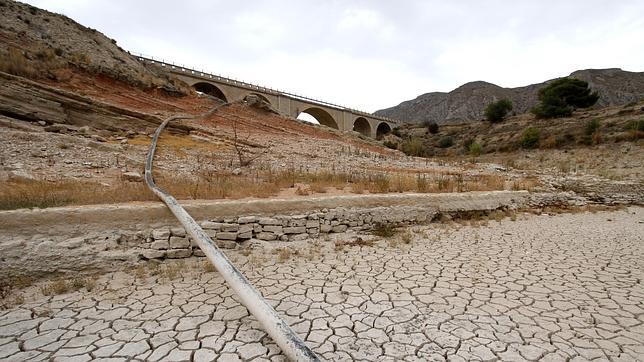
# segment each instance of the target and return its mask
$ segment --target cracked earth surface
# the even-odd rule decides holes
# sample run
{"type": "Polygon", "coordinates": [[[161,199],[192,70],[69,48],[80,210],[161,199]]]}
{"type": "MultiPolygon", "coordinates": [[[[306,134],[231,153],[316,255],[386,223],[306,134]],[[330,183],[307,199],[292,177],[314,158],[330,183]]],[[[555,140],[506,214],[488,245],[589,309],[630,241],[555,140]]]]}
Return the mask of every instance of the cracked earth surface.
{"type": "MultiPolygon", "coordinates": [[[[232,259],[321,358],[329,361],[526,360],[644,360],[644,209],[635,207],[620,211],[554,215],[520,215],[517,220],[490,221],[487,225],[434,224],[410,227],[404,234],[366,246],[335,247],[332,239],[307,244],[288,259],[264,249],[255,249],[249,255],[230,253],[232,259]]],[[[0,312],[0,360],[156,360],[285,361],[278,348],[238,301],[217,273],[206,269],[202,258],[169,265],[181,271],[172,277],[153,268],[103,275],[92,292],[83,291],[48,297],[36,296],[20,306],[0,312]]]]}

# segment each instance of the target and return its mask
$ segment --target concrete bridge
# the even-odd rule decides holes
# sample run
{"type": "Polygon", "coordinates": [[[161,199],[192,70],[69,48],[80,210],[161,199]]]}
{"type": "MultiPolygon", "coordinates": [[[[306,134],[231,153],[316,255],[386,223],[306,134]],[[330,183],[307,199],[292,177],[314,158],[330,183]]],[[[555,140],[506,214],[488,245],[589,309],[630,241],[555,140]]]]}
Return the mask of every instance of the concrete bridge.
{"type": "Polygon", "coordinates": [[[366,136],[378,139],[390,132],[393,128],[402,124],[400,121],[374,115],[369,113],[314,99],[247,83],[169,63],[144,56],[136,56],[139,60],[157,65],[188,84],[198,91],[214,96],[227,102],[242,100],[247,96],[252,95],[258,96],[284,115],[296,118],[302,113],[310,114],[322,125],[343,131],[356,131],[366,136]]]}

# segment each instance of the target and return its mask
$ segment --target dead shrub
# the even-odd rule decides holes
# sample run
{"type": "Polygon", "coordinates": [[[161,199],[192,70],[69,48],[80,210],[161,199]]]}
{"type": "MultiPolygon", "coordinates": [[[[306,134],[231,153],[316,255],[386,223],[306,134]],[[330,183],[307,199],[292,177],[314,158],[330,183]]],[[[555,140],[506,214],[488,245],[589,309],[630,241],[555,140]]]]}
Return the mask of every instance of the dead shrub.
{"type": "Polygon", "coordinates": [[[376,223],[372,231],[372,234],[380,237],[389,238],[393,236],[397,233],[397,231],[393,226],[392,224],[386,223],[376,223]]]}
{"type": "Polygon", "coordinates": [[[370,193],[386,193],[390,191],[390,178],[386,175],[376,175],[370,181],[367,187],[370,193]]]}
{"type": "Polygon", "coordinates": [[[286,247],[281,247],[283,248],[279,248],[277,252],[278,257],[277,258],[278,262],[283,263],[290,259],[292,253],[291,252],[290,248],[286,247]]]}
{"type": "Polygon", "coordinates": [[[326,190],[327,186],[324,183],[320,182],[315,182],[310,184],[310,190],[315,193],[324,193],[328,192],[326,190]]]}
{"type": "Polygon", "coordinates": [[[43,295],[47,296],[64,294],[70,291],[70,287],[64,279],[59,279],[48,283],[40,287],[40,290],[43,295]]]}
{"type": "Polygon", "coordinates": [[[301,196],[305,196],[309,195],[309,193],[307,189],[303,187],[299,186],[298,186],[295,192],[295,194],[301,196]]]}

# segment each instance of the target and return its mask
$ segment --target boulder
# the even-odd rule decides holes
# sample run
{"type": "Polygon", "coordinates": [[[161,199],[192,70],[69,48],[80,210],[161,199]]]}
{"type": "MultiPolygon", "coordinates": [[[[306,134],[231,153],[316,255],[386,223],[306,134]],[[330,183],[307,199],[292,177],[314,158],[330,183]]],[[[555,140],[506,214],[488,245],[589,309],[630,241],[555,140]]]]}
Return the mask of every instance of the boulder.
{"type": "Polygon", "coordinates": [[[143,180],[143,178],[139,172],[134,171],[130,171],[128,172],[124,172],[122,175],[122,179],[123,179],[130,182],[142,182],[143,180]]]}
{"type": "Polygon", "coordinates": [[[68,129],[69,128],[65,125],[56,123],[55,124],[49,125],[44,127],[44,131],[48,132],[57,133],[67,133],[68,129]]]}

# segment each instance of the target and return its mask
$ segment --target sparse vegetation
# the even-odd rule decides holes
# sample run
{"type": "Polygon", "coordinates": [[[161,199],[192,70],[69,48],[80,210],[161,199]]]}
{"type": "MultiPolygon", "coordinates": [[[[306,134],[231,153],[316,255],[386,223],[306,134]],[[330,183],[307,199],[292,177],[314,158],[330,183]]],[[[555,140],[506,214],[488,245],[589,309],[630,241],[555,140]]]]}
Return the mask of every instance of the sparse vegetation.
{"type": "Polygon", "coordinates": [[[88,277],[74,277],[69,280],[63,279],[57,279],[40,286],[40,290],[43,295],[47,296],[64,294],[70,292],[77,291],[83,289],[90,291],[95,290],[97,283],[96,277],[90,276],[88,277]]]}
{"type": "Polygon", "coordinates": [[[513,107],[511,101],[507,99],[501,99],[501,100],[491,103],[485,108],[484,113],[486,120],[493,123],[497,123],[503,121],[509,111],[511,111],[513,107]]]}
{"type": "MultiPolygon", "coordinates": [[[[295,187],[294,193],[303,196],[312,193],[325,193],[330,188],[342,189],[346,187],[353,193],[360,194],[365,192],[376,193],[403,192],[458,192],[476,190],[496,190],[504,188],[489,188],[488,176],[473,176],[465,178],[462,173],[445,172],[423,173],[392,173],[350,174],[325,172],[313,173],[300,173],[291,171],[277,174],[271,170],[264,173],[250,176],[215,173],[200,173],[197,178],[182,176],[172,176],[162,173],[155,177],[158,184],[179,199],[236,199],[248,197],[266,198],[277,194],[282,190],[295,187]]],[[[5,210],[24,208],[44,208],[71,205],[81,205],[135,201],[151,201],[157,199],[143,183],[121,181],[117,181],[110,185],[69,179],[53,181],[24,179],[2,183],[0,190],[0,209],[5,210]]]]}

